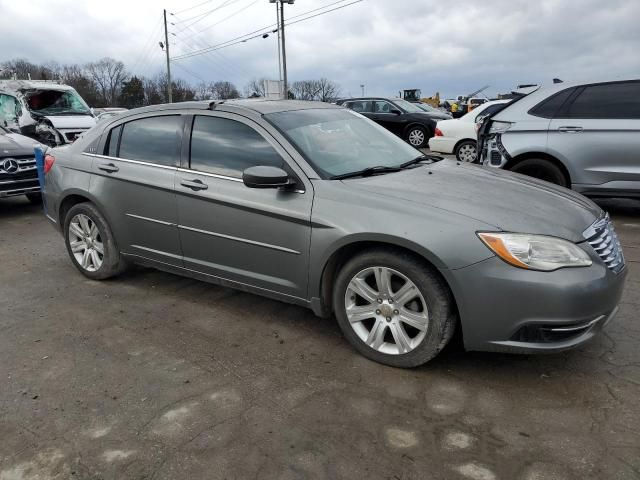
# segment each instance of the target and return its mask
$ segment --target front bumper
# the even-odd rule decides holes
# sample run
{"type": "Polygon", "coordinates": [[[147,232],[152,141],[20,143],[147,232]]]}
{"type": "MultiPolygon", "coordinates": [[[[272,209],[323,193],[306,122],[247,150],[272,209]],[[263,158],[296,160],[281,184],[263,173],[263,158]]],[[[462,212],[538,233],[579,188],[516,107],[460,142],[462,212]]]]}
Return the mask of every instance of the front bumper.
{"type": "Polygon", "coordinates": [[[575,347],[589,340],[601,330],[615,315],[623,291],[627,268],[616,274],[606,267],[594,253],[591,267],[562,269],[552,272],[541,272],[520,269],[509,265],[495,256],[471,266],[449,272],[451,285],[458,304],[465,347],[469,350],[510,352],[520,353],[555,352],[575,347]]]}

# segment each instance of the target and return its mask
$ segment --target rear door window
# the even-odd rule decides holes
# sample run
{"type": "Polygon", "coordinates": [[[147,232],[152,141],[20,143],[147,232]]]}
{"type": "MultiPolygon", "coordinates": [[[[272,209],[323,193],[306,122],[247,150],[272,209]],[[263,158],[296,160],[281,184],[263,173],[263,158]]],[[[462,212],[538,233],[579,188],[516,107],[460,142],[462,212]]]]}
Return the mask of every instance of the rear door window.
{"type": "Polygon", "coordinates": [[[531,109],[529,113],[533,115],[545,118],[553,118],[560,109],[575,90],[575,88],[571,88],[560,91],[544,100],[531,109]]]}
{"type": "Polygon", "coordinates": [[[640,119],[640,80],[631,82],[618,82],[585,86],[570,103],[563,108],[557,118],[604,119],[640,119]]]}
{"type": "Polygon", "coordinates": [[[366,113],[371,112],[370,103],[372,102],[364,101],[350,101],[352,102],[347,102],[346,107],[360,113],[366,113]]]}
{"type": "Polygon", "coordinates": [[[104,150],[104,154],[111,157],[117,157],[118,153],[117,154],[118,145],[120,137],[120,133],[122,129],[122,125],[119,125],[111,130],[108,135],[105,145],[104,150]]]}
{"type": "Polygon", "coordinates": [[[199,171],[237,178],[241,178],[243,170],[253,166],[273,166],[282,168],[285,164],[282,158],[268,141],[254,129],[243,123],[225,118],[197,115],[194,119],[191,138],[190,159],[191,169],[199,171]]]}
{"type": "Polygon", "coordinates": [[[118,154],[118,158],[143,161],[166,166],[175,166],[179,165],[183,122],[182,117],[178,115],[148,117],[131,121],[123,125],[118,154]]]}

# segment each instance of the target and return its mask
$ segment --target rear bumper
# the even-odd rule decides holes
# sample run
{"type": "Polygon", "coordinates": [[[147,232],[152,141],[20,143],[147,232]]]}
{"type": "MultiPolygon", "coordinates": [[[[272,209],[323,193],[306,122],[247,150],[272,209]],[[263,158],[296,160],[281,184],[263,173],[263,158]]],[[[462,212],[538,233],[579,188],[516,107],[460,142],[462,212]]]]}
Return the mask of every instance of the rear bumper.
{"type": "Polygon", "coordinates": [[[594,253],[592,266],[583,268],[566,268],[551,272],[535,272],[512,267],[496,257],[491,258],[465,268],[449,272],[451,285],[458,304],[465,346],[469,350],[527,353],[560,351],[575,347],[594,337],[615,315],[623,291],[627,268],[616,274],[607,268],[594,253]]]}
{"type": "Polygon", "coordinates": [[[447,137],[437,137],[433,136],[429,141],[429,149],[436,152],[449,154],[453,153],[454,148],[456,143],[455,139],[447,137]]]}

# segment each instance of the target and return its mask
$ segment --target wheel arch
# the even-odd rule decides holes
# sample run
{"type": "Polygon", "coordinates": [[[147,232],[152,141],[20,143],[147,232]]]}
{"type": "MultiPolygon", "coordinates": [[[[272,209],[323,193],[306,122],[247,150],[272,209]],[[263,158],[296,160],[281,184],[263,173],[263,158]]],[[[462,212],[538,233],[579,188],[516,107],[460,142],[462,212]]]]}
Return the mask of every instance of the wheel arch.
{"type": "Polygon", "coordinates": [[[510,170],[518,164],[525,160],[537,158],[546,160],[552,163],[561,169],[569,187],[572,185],[572,179],[570,171],[562,161],[550,154],[543,152],[532,151],[520,154],[512,158],[505,164],[504,169],[510,170]]]}
{"type": "Polygon", "coordinates": [[[403,131],[403,138],[406,138],[411,128],[418,126],[424,128],[427,132],[427,136],[426,141],[428,142],[429,139],[434,136],[435,132],[435,125],[425,124],[421,123],[417,121],[412,121],[406,125],[403,131]]]}
{"type": "Polygon", "coordinates": [[[462,144],[466,142],[473,142],[476,146],[477,147],[477,140],[472,138],[463,138],[456,142],[456,143],[453,148],[452,152],[454,155],[458,147],[462,144]]]}
{"type": "Polygon", "coordinates": [[[427,249],[406,239],[395,237],[382,236],[368,237],[357,236],[345,239],[334,247],[325,256],[322,263],[322,269],[318,278],[313,281],[311,306],[315,314],[322,317],[329,317],[333,312],[331,297],[336,278],[341,268],[352,256],[364,251],[379,248],[385,248],[403,253],[407,253],[413,256],[427,267],[432,269],[441,279],[451,294],[456,312],[458,314],[457,298],[451,283],[447,277],[448,271],[444,264],[437,256],[427,249]]]}
{"type": "Polygon", "coordinates": [[[62,196],[57,209],[58,221],[61,231],[63,231],[66,214],[73,206],[79,203],[89,202],[94,206],[107,221],[111,225],[112,223],[109,217],[94,196],[88,192],[83,190],[72,189],[65,192],[62,196]]]}

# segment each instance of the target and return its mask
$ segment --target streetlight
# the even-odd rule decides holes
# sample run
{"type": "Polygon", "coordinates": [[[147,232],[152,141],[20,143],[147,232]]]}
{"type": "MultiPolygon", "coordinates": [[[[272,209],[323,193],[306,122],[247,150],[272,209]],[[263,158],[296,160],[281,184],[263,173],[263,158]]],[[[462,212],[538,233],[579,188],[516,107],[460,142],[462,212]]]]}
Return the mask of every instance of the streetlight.
{"type": "Polygon", "coordinates": [[[364,97],[365,93],[365,85],[363,84],[360,85],[362,93],[362,97],[364,97]]]}
{"type": "Polygon", "coordinates": [[[287,69],[286,62],[285,31],[284,8],[285,3],[292,5],[294,4],[295,0],[269,0],[269,3],[280,3],[280,22],[279,29],[281,32],[281,39],[282,61],[283,78],[284,82],[283,86],[284,88],[284,99],[288,99],[288,92],[287,69]]]}

